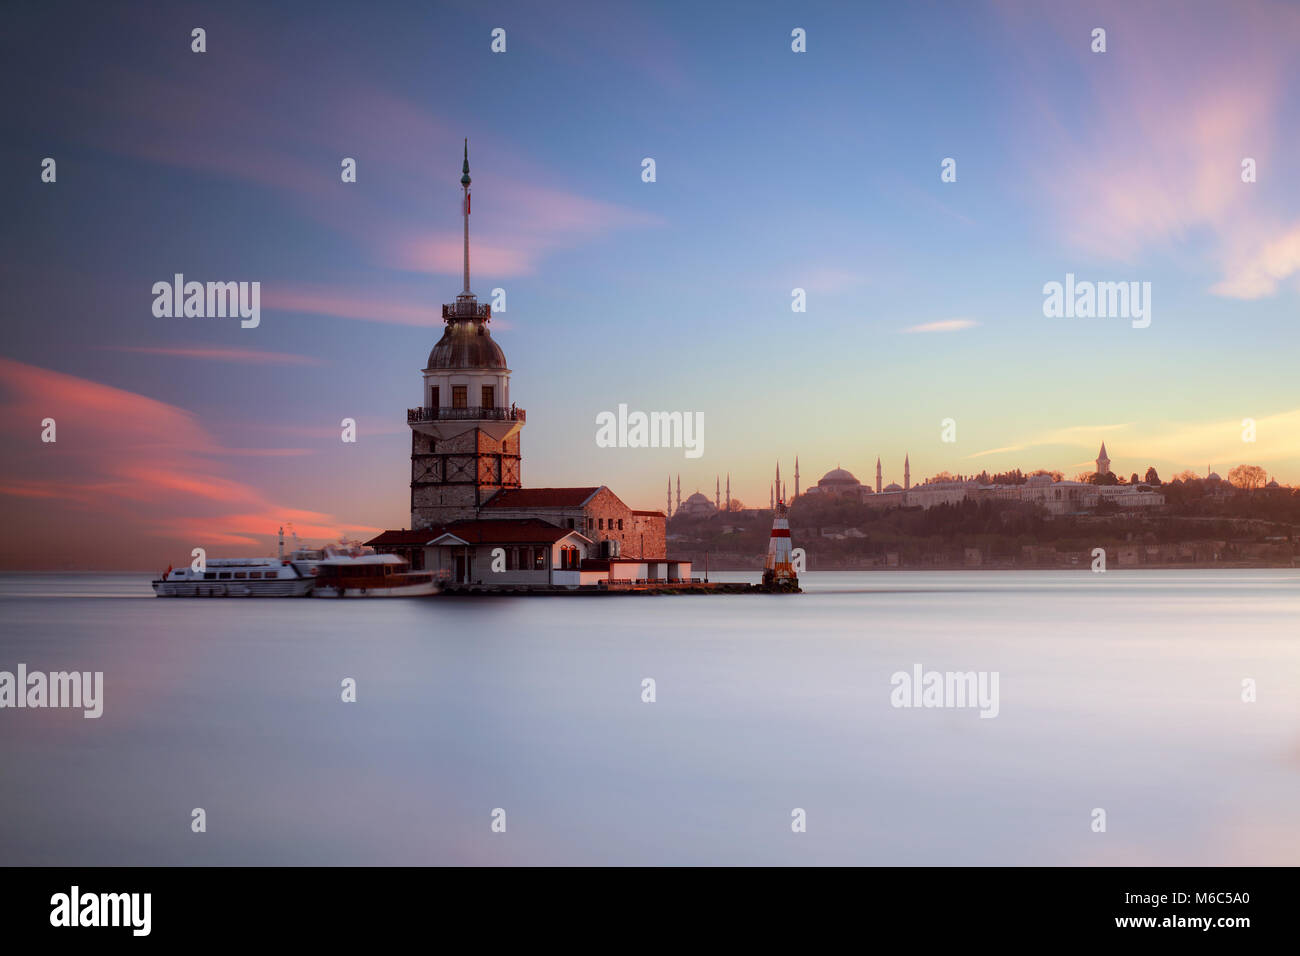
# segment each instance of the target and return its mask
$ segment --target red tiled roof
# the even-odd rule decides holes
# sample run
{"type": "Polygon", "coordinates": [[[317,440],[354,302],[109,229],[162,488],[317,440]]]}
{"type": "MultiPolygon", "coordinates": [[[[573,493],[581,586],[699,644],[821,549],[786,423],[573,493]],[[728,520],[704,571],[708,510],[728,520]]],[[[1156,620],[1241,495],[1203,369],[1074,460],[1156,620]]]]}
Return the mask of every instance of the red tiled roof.
{"type": "Polygon", "coordinates": [[[363,543],[367,546],[398,546],[421,545],[442,533],[441,526],[429,529],[415,530],[387,530],[368,541],[363,543]]]}
{"type": "Polygon", "coordinates": [[[664,512],[656,510],[633,510],[634,515],[648,516],[665,517],[664,512]]]}
{"type": "Polygon", "coordinates": [[[553,543],[570,534],[578,533],[573,529],[561,528],[539,519],[490,519],[486,520],[467,520],[454,522],[430,534],[425,540],[433,540],[443,534],[451,534],[471,544],[544,543],[553,543]]]}
{"type": "Polygon", "coordinates": [[[581,507],[603,486],[595,487],[512,489],[504,489],[496,493],[483,507],[490,508],[581,507]]]}

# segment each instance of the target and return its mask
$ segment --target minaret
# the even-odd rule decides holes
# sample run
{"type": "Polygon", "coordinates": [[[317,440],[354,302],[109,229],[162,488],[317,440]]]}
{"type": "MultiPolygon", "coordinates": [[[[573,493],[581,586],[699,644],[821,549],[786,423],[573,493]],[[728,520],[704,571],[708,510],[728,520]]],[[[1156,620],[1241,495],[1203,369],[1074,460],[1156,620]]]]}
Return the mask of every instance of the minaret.
{"type": "Polygon", "coordinates": [[[677,511],[681,511],[681,493],[680,472],[677,477],[677,484],[676,495],[677,511]]]}
{"type": "Polygon", "coordinates": [[[1096,469],[1099,474],[1110,474],[1110,460],[1107,455],[1106,449],[1103,440],[1096,463],[1096,469]]]}
{"type": "Polygon", "coordinates": [[[787,488],[784,482],[782,482],[781,487],[781,499],[783,503],[788,501],[787,494],[787,488]]]}
{"type": "Polygon", "coordinates": [[[904,491],[910,489],[910,462],[909,458],[905,453],[904,487],[904,491]]]}
{"type": "Polygon", "coordinates": [[[715,476],[715,509],[721,512],[721,488],[720,477],[715,476]]]}
{"type": "Polygon", "coordinates": [[[408,409],[408,424],[412,431],[411,529],[428,529],[451,521],[477,517],[479,508],[500,489],[521,487],[520,432],[527,418],[509,399],[510,372],[503,351],[490,335],[491,306],[480,306],[470,289],[469,256],[470,177],[466,139],[461,177],[464,242],[463,289],[454,303],[441,306],[445,330],[429,354],[423,373],[423,400],[420,407],[408,409]]]}
{"type": "Polygon", "coordinates": [[[881,460],[878,456],[876,467],[876,474],[875,489],[877,494],[882,493],[882,467],[881,460]]]}
{"type": "Polygon", "coordinates": [[[779,460],[776,465],[775,494],[778,500],[784,501],[784,496],[782,493],[782,486],[779,468],[779,460]]]}
{"type": "Polygon", "coordinates": [[[794,478],[795,476],[796,487],[795,498],[798,499],[800,492],[800,480],[798,456],[796,456],[795,469],[794,478]]]}
{"type": "Polygon", "coordinates": [[[726,486],[726,509],[729,514],[731,507],[730,482],[729,473],[728,475],[726,486]]]}
{"type": "Polygon", "coordinates": [[[666,506],[665,517],[672,517],[672,478],[670,474],[667,483],[666,506]]]}

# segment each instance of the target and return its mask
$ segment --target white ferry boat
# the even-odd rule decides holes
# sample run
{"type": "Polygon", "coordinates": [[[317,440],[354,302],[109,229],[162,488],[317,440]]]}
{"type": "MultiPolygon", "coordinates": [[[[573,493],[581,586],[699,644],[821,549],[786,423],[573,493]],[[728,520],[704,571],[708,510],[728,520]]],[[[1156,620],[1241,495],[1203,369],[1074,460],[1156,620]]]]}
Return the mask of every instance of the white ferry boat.
{"type": "Polygon", "coordinates": [[[268,558],[218,559],[207,560],[205,571],[195,571],[190,568],[170,569],[161,577],[151,583],[157,597],[304,597],[311,593],[315,579],[304,575],[292,564],[279,558],[268,558]]]}
{"type": "Polygon", "coordinates": [[[410,563],[396,554],[340,555],[328,556],[312,563],[316,570],[313,597],[391,597],[432,595],[438,592],[439,585],[431,571],[410,571],[410,563]]]}

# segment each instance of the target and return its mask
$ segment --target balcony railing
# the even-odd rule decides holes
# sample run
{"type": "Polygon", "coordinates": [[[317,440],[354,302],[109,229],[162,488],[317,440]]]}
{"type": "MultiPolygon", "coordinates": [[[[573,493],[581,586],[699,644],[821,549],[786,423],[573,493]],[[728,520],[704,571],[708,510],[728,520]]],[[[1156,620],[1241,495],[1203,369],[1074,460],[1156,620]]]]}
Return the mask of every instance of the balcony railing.
{"type": "Polygon", "coordinates": [[[473,302],[465,302],[459,301],[453,304],[442,304],[442,316],[444,320],[461,319],[473,319],[478,318],[490,320],[491,314],[491,308],[490,304],[479,305],[473,302]]]}
{"type": "Polygon", "coordinates": [[[456,408],[448,407],[421,407],[408,409],[408,423],[416,423],[442,421],[463,421],[474,420],[526,422],[526,413],[524,409],[517,408],[475,407],[456,408]]]}

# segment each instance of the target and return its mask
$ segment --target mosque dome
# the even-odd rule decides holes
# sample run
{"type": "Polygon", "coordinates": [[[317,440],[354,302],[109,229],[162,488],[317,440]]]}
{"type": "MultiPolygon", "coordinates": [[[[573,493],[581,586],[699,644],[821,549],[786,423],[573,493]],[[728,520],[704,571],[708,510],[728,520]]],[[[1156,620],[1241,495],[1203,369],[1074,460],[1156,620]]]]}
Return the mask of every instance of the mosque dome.
{"type": "Polygon", "coordinates": [[[1048,485],[1053,483],[1054,479],[1049,475],[1034,475],[1029,477],[1026,483],[1030,485],[1048,485]]]}
{"type": "Polygon", "coordinates": [[[1222,481],[1222,478],[1216,472],[1212,472],[1207,476],[1207,481],[1222,481]]]}
{"type": "Polygon", "coordinates": [[[858,480],[847,470],[837,467],[824,475],[817,484],[859,484],[858,480]]]}
{"type": "Polygon", "coordinates": [[[508,369],[503,350],[491,337],[485,322],[470,320],[453,320],[448,322],[442,338],[436,343],[429,355],[426,369],[508,369]]]}
{"type": "Polygon", "coordinates": [[[684,514],[697,517],[712,514],[717,510],[713,501],[700,492],[696,492],[683,501],[680,510],[684,514]]]}
{"type": "Polygon", "coordinates": [[[885,486],[883,490],[887,492],[892,491],[900,491],[904,490],[901,486],[896,483],[890,483],[889,485],[885,486]]]}

